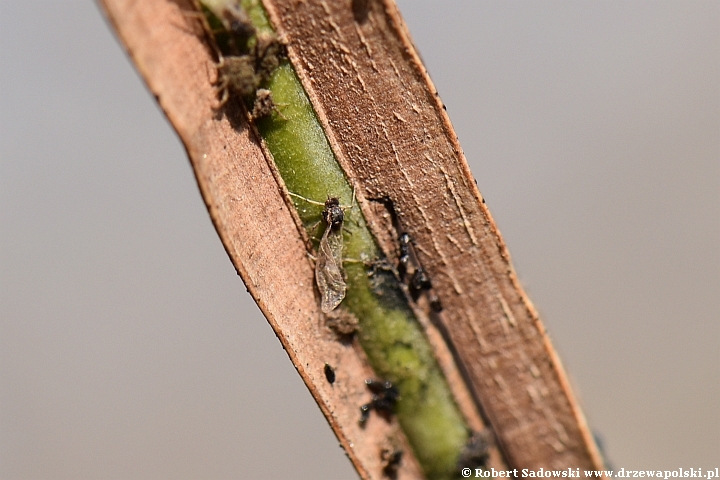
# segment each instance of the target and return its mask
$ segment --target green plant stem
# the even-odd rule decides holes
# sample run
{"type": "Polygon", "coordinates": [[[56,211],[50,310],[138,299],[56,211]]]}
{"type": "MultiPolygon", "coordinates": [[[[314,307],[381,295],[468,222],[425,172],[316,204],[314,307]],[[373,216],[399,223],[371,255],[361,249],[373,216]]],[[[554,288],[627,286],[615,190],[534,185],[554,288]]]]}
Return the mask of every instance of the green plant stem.
{"type": "MultiPolygon", "coordinates": [[[[411,311],[394,275],[379,269],[371,270],[363,262],[346,262],[347,293],[342,305],[359,319],[358,338],[376,374],[384,380],[390,380],[398,389],[401,395],[394,411],[428,479],[443,479],[457,477],[457,460],[469,437],[469,429],[457,406],[422,328],[411,311]]],[[[274,114],[255,123],[273,157],[278,170],[290,192],[322,204],[328,197],[338,197],[342,204],[349,206],[353,200],[353,190],[337,161],[304,90],[289,62],[284,61],[264,87],[269,89],[282,115],[274,114]]],[[[380,260],[381,253],[358,208],[354,207],[346,209],[344,229],[344,258],[370,261],[380,260]]],[[[321,232],[316,228],[321,217],[322,206],[292,197],[298,212],[311,237],[319,238],[321,232]]],[[[246,0],[242,3],[258,31],[271,28],[262,6],[255,0],[246,0]]]]}

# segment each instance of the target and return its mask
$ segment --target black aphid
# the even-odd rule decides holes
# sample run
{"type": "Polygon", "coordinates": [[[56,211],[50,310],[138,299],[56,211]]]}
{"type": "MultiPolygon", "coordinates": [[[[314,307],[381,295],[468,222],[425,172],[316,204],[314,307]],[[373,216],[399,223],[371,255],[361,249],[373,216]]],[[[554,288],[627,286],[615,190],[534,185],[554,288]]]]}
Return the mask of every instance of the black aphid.
{"type": "Polygon", "coordinates": [[[429,290],[432,288],[432,284],[429,278],[425,272],[421,267],[415,269],[411,278],[409,287],[414,299],[417,300],[417,299],[422,291],[429,290]]]}
{"type": "Polygon", "coordinates": [[[476,468],[486,468],[490,455],[490,448],[494,442],[493,435],[490,430],[486,429],[482,431],[474,433],[467,441],[459,457],[457,466],[458,470],[469,469],[473,470],[476,468]]]}
{"type": "Polygon", "coordinates": [[[229,36],[229,50],[232,55],[244,55],[249,53],[248,44],[249,40],[256,35],[256,30],[251,21],[249,16],[242,7],[235,3],[229,3],[223,7],[220,19],[229,36]]]}
{"type": "Polygon", "coordinates": [[[398,469],[401,463],[404,451],[397,449],[383,448],[381,451],[381,460],[383,467],[382,471],[384,475],[393,480],[397,478],[398,469]]]}
{"type": "Polygon", "coordinates": [[[324,367],[324,373],[327,380],[330,384],[334,384],[336,378],[334,369],[328,364],[326,363],[324,367]]]}
{"type": "Polygon", "coordinates": [[[361,414],[360,423],[362,426],[366,423],[372,410],[374,410],[386,418],[389,418],[394,412],[395,406],[400,397],[399,391],[393,385],[390,381],[383,381],[368,379],[365,383],[368,388],[373,394],[370,402],[360,407],[361,414]]]}
{"type": "Polygon", "coordinates": [[[427,292],[427,297],[431,308],[434,312],[438,312],[442,311],[442,306],[439,299],[432,290],[432,282],[420,262],[415,251],[411,237],[406,231],[399,235],[398,241],[399,245],[398,265],[397,269],[401,280],[406,280],[408,274],[412,268],[412,273],[408,282],[408,288],[413,301],[417,301],[423,292],[427,292]]]}

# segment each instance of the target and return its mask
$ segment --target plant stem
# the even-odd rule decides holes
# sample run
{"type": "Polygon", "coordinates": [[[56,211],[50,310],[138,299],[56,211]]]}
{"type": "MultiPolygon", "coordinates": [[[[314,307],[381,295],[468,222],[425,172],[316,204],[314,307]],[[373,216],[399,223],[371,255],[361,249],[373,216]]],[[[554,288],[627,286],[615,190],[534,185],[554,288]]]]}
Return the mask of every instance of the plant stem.
{"type": "MultiPolygon", "coordinates": [[[[348,286],[346,297],[342,305],[359,319],[358,339],[377,375],[392,382],[401,393],[395,411],[400,424],[428,478],[438,479],[455,477],[458,458],[467,441],[470,432],[457,406],[420,324],[416,320],[394,275],[389,272],[376,269],[372,271],[362,262],[347,262],[345,266],[348,286]]],[[[264,118],[256,123],[280,174],[290,192],[320,203],[330,197],[337,197],[344,205],[352,205],[353,189],[339,165],[310,103],[291,65],[285,60],[264,87],[269,89],[282,114],[264,118]]],[[[379,262],[381,254],[358,208],[346,209],[344,257],[379,262]]],[[[300,218],[312,236],[321,217],[322,207],[299,198],[292,197],[300,218]]],[[[243,5],[258,30],[269,29],[269,24],[258,2],[244,0],[243,5]]]]}

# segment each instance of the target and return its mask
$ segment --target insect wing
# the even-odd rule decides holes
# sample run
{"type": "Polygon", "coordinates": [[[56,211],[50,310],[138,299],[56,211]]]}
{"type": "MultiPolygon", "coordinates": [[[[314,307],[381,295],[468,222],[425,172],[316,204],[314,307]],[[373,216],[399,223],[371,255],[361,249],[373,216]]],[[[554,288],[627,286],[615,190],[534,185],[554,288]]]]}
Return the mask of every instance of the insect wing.
{"type": "Polygon", "coordinates": [[[341,229],[336,230],[328,225],[320,241],[315,271],[317,285],[321,295],[321,310],[325,313],[332,311],[341,303],[345,296],[346,292],[346,285],[342,269],[342,256],[343,242],[341,229]]]}

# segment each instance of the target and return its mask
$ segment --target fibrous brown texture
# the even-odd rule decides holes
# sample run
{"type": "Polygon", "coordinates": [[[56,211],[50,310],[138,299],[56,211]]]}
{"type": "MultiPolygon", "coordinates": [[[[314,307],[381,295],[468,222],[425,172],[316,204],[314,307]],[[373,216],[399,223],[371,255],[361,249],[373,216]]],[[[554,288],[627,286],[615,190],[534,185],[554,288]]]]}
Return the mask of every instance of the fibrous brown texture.
{"type": "Polygon", "coordinates": [[[215,65],[195,16],[191,15],[192,4],[165,0],[104,0],[102,6],[128,52],[187,149],[197,181],[217,231],[229,256],[252,296],[256,300],[361,476],[365,478],[383,478],[382,447],[391,443],[406,452],[397,472],[399,479],[416,479],[423,477],[396,422],[369,422],[363,430],[359,424],[359,407],[371,399],[363,381],[373,376],[362,351],[352,344],[339,342],[336,335],[321,322],[320,306],[314,291],[314,272],[308,260],[305,245],[260,145],[246,123],[229,123],[227,116],[220,116],[215,109],[218,104],[217,93],[211,84],[216,80],[215,65]],[[325,373],[326,363],[334,369],[334,383],[329,383],[325,373]]]}
{"type": "MultiPolygon", "coordinates": [[[[523,292],[510,263],[509,254],[483,201],[439,98],[411,42],[395,5],[390,1],[263,0],[280,35],[288,42],[290,57],[316,109],[341,164],[362,187],[365,199],[391,199],[404,227],[417,242],[417,250],[445,308],[438,318],[451,340],[474,393],[497,436],[510,466],[520,468],[600,468],[602,461],[567,382],[565,374],[533,306],[523,292]]],[[[370,221],[382,239],[379,222],[370,221]]],[[[393,252],[394,246],[385,244],[386,252],[393,252]]]]}
{"type": "MultiPolygon", "coordinates": [[[[279,34],[287,42],[289,54],[339,159],[363,199],[392,199],[403,226],[416,240],[416,250],[445,309],[435,318],[447,333],[470,388],[493,429],[511,468],[600,468],[601,461],[558,360],[533,307],[523,293],[510,264],[509,255],[474,182],[449,121],[393,4],[368,0],[322,1],[267,0],[263,1],[279,34]]],[[[358,406],[368,401],[363,379],[373,376],[362,353],[351,344],[343,343],[323,325],[311,267],[297,224],[280,191],[278,178],[251,129],[243,121],[232,123],[217,113],[216,74],[214,60],[188,2],[164,0],[103,0],[102,4],[129,53],[185,145],[210,214],[231,259],[363,478],[383,478],[379,445],[391,443],[409,451],[396,423],[372,422],[363,431],[358,424],[358,406]],[[325,377],[325,364],[335,367],[336,383],[330,384],[325,377]]],[[[393,238],[366,203],[363,208],[385,252],[393,259],[393,238]]],[[[422,477],[412,455],[405,453],[397,478],[422,477]]]]}

